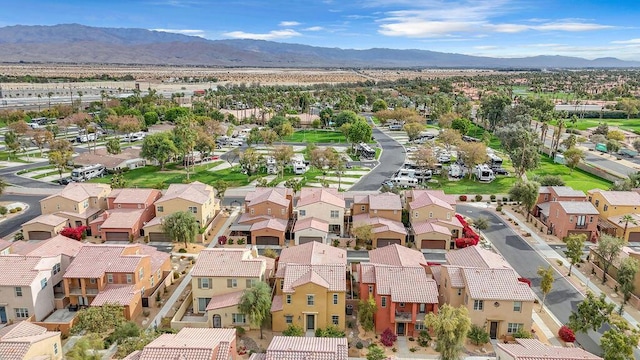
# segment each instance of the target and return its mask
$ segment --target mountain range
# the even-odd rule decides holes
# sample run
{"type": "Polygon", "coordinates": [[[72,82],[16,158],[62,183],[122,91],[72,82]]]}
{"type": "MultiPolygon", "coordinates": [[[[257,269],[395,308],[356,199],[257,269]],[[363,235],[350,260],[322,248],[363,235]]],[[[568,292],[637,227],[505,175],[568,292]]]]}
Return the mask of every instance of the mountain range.
{"type": "Polygon", "coordinates": [[[563,56],[540,56],[516,58],[494,58],[411,49],[404,50],[381,48],[360,50],[320,47],[260,40],[209,40],[199,37],[144,29],[92,27],[78,24],[63,24],[51,26],[27,26],[21,25],[0,27],[0,62],[98,64],[127,64],[238,67],[331,68],[349,67],[380,68],[518,68],[623,68],[640,67],[640,62],[610,58],[588,59],[563,56]]]}

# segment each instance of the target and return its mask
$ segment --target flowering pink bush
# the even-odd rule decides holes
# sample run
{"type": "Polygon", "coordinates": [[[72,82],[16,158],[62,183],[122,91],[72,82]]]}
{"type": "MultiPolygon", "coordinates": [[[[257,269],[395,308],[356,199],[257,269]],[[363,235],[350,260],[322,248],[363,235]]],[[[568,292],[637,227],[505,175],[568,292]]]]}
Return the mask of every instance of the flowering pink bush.
{"type": "Polygon", "coordinates": [[[75,240],[80,241],[86,236],[85,233],[87,226],[77,226],[79,227],[71,228],[69,227],[63,228],[60,234],[64,236],[75,240]]]}
{"type": "Polygon", "coordinates": [[[221,245],[225,245],[227,242],[227,237],[224,235],[222,235],[218,237],[218,243],[221,245]]]}
{"type": "Polygon", "coordinates": [[[558,335],[563,341],[568,342],[574,342],[575,340],[575,335],[573,331],[568,326],[564,325],[558,330],[558,335]]]}
{"type": "Polygon", "coordinates": [[[391,347],[397,339],[397,337],[390,328],[386,328],[380,337],[381,342],[384,346],[391,347]]]}

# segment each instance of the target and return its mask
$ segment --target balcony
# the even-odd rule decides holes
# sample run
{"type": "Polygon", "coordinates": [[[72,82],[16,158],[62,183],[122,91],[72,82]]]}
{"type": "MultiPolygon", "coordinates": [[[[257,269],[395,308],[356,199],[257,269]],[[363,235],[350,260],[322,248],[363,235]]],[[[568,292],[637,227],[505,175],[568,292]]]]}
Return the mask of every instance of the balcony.
{"type": "Polygon", "coordinates": [[[588,228],[588,224],[584,223],[586,224],[577,224],[575,225],[575,229],[586,229],[588,228]]]}
{"type": "Polygon", "coordinates": [[[396,311],[395,316],[395,321],[398,322],[411,322],[412,320],[412,313],[410,312],[402,312],[396,311]]]}

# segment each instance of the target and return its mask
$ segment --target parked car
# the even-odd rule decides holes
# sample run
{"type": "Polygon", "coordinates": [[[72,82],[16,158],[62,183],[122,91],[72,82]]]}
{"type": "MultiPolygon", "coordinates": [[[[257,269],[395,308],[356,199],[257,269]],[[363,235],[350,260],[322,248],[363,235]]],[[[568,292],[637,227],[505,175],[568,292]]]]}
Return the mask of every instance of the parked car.
{"type": "Polygon", "coordinates": [[[493,171],[495,175],[509,175],[509,173],[506,169],[502,168],[492,168],[493,171]]]}
{"type": "Polygon", "coordinates": [[[58,179],[57,182],[58,183],[61,185],[67,185],[74,181],[69,177],[63,177],[65,178],[58,179]]]}

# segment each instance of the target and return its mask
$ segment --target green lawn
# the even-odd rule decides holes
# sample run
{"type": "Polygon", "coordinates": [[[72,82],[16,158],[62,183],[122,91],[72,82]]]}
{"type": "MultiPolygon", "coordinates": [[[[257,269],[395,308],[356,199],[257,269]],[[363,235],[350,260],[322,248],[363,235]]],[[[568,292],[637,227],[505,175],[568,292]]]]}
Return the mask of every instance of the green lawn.
{"type": "Polygon", "coordinates": [[[382,125],[381,124],[381,120],[374,116],[372,116],[371,119],[374,124],[378,126],[382,125]]]}
{"type": "Polygon", "coordinates": [[[281,140],[284,142],[296,142],[319,143],[347,143],[346,139],[343,133],[339,131],[311,130],[302,130],[294,132],[291,136],[286,137],[281,140]]]}
{"type": "Polygon", "coordinates": [[[490,183],[481,183],[465,177],[464,179],[457,181],[449,181],[445,179],[437,178],[438,182],[429,182],[429,188],[442,189],[447,194],[503,194],[507,193],[516,180],[515,177],[509,176],[510,177],[500,176],[497,179],[490,183]]]}
{"type": "MultiPolygon", "coordinates": [[[[634,132],[640,133],[640,119],[634,119],[579,119],[575,125],[565,120],[568,128],[573,128],[584,131],[590,128],[594,128],[598,126],[602,122],[607,123],[611,127],[618,127],[624,130],[634,132]]],[[[555,126],[557,123],[557,121],[553,121],[549,123],[555,126]]]]}
{"type": "Polygon", "coordinates": [[[540,165],[540,167],[536,170],[527,172],[527,177],[530,179],[537,175],[541,176],[548,175],[558,175],[565,181],[566,185],[578,190],[586,192],[591,189],[598,188],[605,190],[611,188],[612,183],[606,180],[593,175],[578,169],[571,172],[570,168],[564,165],[554,163],[547,155],[542,155],[540,165]]]}
{"type": "Polygon", "coordinates": [[[382,150],[382,149],[378,147],[379,148],[375,148],[375,158],[377,161],[380,157],[382,150]]]}

